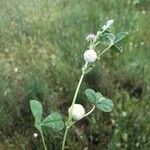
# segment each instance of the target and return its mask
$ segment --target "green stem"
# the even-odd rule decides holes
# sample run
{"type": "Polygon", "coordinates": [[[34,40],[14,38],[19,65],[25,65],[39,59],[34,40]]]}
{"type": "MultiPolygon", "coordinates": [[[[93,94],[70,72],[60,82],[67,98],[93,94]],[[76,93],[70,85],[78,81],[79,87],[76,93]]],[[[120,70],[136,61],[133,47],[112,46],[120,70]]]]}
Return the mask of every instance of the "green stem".
{"type": "Polygon", "coordinates": [[[84,117],[88,116],[89,115],[94,111],[95,107],[94,105],[93,107],[89,112],[84,115],[84,117]]]}
{"type": "MultiPolygon", "coordinates": [[[[86,62],[84,67],[84,71],[83,71],[77,86],[74,96],[72,102],[70,110],[71,108],[72,110],[73,105],[75,104],[78,93],[82,82],[85,74],[85,70],[86,70],[88,66],[88,62],[86,62]]],[[[66,140],[69,128],[71,127],[72,123],[71,124],[72,117],[69,113],[69,116],[66,125],[67,123],[66,127],[67,125],[65,132],[63,140],[62,149],[63,150],[64,150],[66,140]]]]}
{"type": "MultiPolygon", "coordinates": [[[[84,71],[83,71],[77,86],[73,99],[71,106],[74,105],[79,91],[79,89],[81,85],[83,78],[85,74],[84,75],[84,71]]],[[[85,71],[88,65],[87,61],[85,64],[85,71]]]]}
{"type": "MultiPolygon", "coordinates": [[[[72,102],[70,110],[71,108],[72,110],[73,105],[75,104],[78,93],[82,82],[85,74],[85,71],[83,71],[77,86],[74,96],[72,102]]],[[[88,62],[86,62],[85,65],[84,70],[86,70],[88,65],[88,62]]],[[[70,114],[67,122],[71,120],[71,116],[70,114]]]]}
{"type": "Polygon", "coordinates": [[[63,150],[64,150],[65,146],[66,139],[69,129],[67,126],[66,128],[63,140],[62,149],[63,150]]]}
{"type": "Polygon", "coordinates": [[[44,132],[40,131],[42,139],[43,145],[45,150],[47,150],[47,149],[44,138],[43,133],[44,132]]]}

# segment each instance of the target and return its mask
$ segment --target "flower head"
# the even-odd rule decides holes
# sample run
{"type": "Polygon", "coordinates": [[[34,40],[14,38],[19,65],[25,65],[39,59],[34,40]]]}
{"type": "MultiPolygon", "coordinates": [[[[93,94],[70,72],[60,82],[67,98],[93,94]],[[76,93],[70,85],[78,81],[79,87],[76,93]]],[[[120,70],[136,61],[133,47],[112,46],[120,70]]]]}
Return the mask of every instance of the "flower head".
{"type": "Polygon", "coordinates": [[[96,54],[95,50],[91,49],[87,50],[84,52],[84,60],[89,63],[90,63],[94,62],[97,58],[97,52],[96,54]]]}
{"type": "Polygon", "coordinates": [[[97,36],[92,33],[91,33],[87,35],[86,38],[87,41],[93,41],[95,38],[97,36]]]}
{"type": "Polygon", "coordinates": [[[84,107],[80,104],[74,104],[74,105],[70,107],[68,111],[70,115],[71,112],[71,114],[73,118],[73,119],[77,121],[77,120],[81,120],[84,116],[85,115],[85,111],[84,107]]]}

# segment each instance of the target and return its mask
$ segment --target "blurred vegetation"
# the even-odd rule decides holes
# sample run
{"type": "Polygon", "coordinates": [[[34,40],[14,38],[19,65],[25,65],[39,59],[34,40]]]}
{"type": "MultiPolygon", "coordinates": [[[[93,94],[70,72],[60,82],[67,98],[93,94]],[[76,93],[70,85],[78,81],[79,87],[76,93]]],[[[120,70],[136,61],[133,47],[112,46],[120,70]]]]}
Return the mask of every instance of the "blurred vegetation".
{"type": "MultiPolygon", "coordinates": [[[[6,0],[0,0],[0,150],[42,150],[41,138],[33,138],[33,133],[38,131],[33,126],[34,121],[29,106],[30,99],[36,99],[43,103],[45,115],[57,109],[65,116],[67,114],[66,110],[69,106],[81,73],[80,69],[83,64],[83,52],[88,48],[85,39],[88,32],[95,32],[104,24],[107,19],[114,19],[115,23],[113,27],[114,32],[121,31],[125,31],[129,32],[128,40],[124,47],[124,51],[122,54],[111,51],[104,56],[97,63],[93,71],[86,76],[78,98],[78,103],[82,103],[88,110],[91,106],[86,103],[86,99],[84,91],[87,86],[93,88],[97,91],[100,91],[108,97],[112,99],[115,104],[115,110],[110,114],[106,113],[96,112],[73,127],[67,140],[67,150],[75,150],[79,149],[84,150],[107,150],[148,150],[150,147],[150,87],[150,62],[149,41],[150,37],[149,28],[150,21],[148,20],[149,16],[150,0],[81,0],[6,0]]],[[[59,150],[63,136],[64,131],[57,133],[51,131],[44,133],[47,138],[46,142],[49,148],[59,150]]]]}

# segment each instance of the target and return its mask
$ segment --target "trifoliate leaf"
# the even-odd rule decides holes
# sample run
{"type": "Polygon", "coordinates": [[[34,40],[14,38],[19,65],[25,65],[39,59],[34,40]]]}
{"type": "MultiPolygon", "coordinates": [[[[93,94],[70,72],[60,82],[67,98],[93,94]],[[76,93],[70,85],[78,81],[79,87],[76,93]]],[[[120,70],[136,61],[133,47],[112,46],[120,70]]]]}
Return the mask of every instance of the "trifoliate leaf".
{"type": "Polygon", "coordinates": [[[96,104],[96,107],[101,110],[105,112],[109,112],[113,110],[114,105],[112,101],[109,99],[105,99],[107,98],[103,97],[100,99],[99,100],[96,104]]]}
{"type": "Polygon", "coordinates": [[[97,93],[92,89],[87,89],[86,88],[85,93],[89,101],[99,109],[105,112],[109,112],[112,111],[112,110],[114,106],[113,102],[111,100],[104,97],[103,96],[100,92],[97,92],[97,93]]]}
{"type": "Polygon", "coordinates": [[[54,112],[52,113],[43,120],[41,125],[44,127],[51,128],[55,131],[58,131],[64,128],[64,121],[63,123],[61,114],[58,113],[58,112],[54,112]]]}
{"type": "Polygon", "coordinates": [[[114,42],[114,46],[113,44],[112,49],[120,52],[123,52],[123,46],[122,45],[125,40],[123,40],[127,37],[128,33],[126,32],[122,32],[117,35],[116,36],[114,42]]]}

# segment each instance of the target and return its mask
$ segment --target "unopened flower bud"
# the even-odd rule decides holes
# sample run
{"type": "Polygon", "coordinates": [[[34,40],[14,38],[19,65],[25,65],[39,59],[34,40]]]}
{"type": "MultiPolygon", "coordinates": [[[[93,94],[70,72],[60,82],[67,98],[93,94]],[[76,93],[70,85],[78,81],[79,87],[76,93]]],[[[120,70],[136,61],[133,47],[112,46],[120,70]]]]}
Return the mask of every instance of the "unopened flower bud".
{"type": "Polygon", "coordinates": [[[97,53],[92,49],[88,50],[87,49],[84,53],[84,60],[89,63],[90,63],[94,62],[97,58],[97,53]]]}
{"type": "Polygon", "coordinates": [[[71,107],[70,107],[68,111],[69,111],[69,115],[71,112],[71,114],[73,118],[73,119],[77,121],[77,120],[81,120],[84,116],[85,115],[85,111],[84,107],[80,104],[75,104],[71,107]]]}

